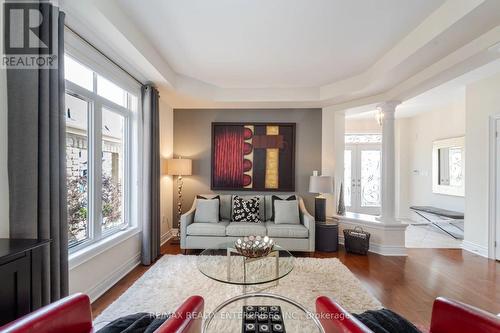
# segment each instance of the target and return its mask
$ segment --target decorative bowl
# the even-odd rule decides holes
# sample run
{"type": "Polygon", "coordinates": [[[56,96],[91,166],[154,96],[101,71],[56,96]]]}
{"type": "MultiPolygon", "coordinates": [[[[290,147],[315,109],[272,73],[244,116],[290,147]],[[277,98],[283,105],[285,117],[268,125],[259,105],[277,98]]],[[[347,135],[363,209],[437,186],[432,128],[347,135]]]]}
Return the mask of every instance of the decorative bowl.
{"type": "Polygon", "coordinates": [[[249,236],[242,239],[237,239],[235,242],[235,248],[240,255],[250,258],[257,258],[266,256],[272,251],[274,244],[274,240],[266,236],[249,236]]]}

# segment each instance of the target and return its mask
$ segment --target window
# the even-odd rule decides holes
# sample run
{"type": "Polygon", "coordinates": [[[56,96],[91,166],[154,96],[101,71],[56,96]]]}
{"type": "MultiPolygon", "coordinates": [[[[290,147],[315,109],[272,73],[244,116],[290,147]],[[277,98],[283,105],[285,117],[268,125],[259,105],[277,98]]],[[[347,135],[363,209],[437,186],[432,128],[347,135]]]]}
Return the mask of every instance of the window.
{"type": "Polygon", "coordinates": [[[131,139],[135,127],[132,125],[137,115],[139,99],[137,90],[134,94],[105,76],[83,64],[71,55],[65,55],[66,103],[66,149],[68,201],[69,243],[71,250],[78,249],[131,226],[131,211],[130,207],[132,182],[131,171],[133,167],[130,163],[133,151],[131,139]]]}
{"type": "Polygon", "coordinates": [[[123,169],[124,159],[124,128],[125,120],[123,116],[106,109],[102,109],[102,167],[101,171],[102,177],[102,187],[101,191],[102,197],[102,225],[103,231],[111,230],[124,224],[125,222],[123,217],[124,211],[124,200],[123,179],[124,167],[123,169]]]}
{"type": "Polygon", "coordinates": [[[70,81],[88,90],[93,91],[93,71],[89,69],[72,58],[66,55],[65,56],[65,79],[70,81]]]}
{"type": "Polygon", "coordinates": [[[381,143],[382,141],[382,135],[380,134],[346,134],[345,137],[345,143],[348,144],[364,144],[377,143],[381,143]]]}

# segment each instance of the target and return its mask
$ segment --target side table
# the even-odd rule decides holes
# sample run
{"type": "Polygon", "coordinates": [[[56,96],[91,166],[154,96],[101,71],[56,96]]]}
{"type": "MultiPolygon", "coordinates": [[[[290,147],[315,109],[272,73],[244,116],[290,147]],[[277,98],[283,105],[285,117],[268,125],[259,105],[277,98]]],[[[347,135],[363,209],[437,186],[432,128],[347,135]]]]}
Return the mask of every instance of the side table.
{"type": "Polygon", "coordinates": [[[316,250],[324,252],[334,252],[338,251],[338,223],[332,218],[327,218],[325,222],[316,222],[316,229],[315,233],[316,235],[316,250]]]}

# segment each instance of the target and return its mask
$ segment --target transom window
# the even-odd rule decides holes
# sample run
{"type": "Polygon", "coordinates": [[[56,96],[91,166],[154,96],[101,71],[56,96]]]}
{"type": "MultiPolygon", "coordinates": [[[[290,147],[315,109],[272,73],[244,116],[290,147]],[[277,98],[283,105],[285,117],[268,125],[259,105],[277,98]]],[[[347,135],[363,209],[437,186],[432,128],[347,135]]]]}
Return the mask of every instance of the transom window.
{"type": "Polygon", "coordinates": [[[382,135],[380,134],[346,134],[345,137],[345,144],[362,144],[381,143],[382,141],[382,135]]]}
{"type": "Polygon", "coordinates": [[[74,249],[83,247],[130,226],[131,219],[130,208],[130,189],[132,120],[138,109],[138,96],[124,89],[117,83],[78,61],[73,55],[65,54],[66,103],[66,151],[69,248],[74,249]]]}

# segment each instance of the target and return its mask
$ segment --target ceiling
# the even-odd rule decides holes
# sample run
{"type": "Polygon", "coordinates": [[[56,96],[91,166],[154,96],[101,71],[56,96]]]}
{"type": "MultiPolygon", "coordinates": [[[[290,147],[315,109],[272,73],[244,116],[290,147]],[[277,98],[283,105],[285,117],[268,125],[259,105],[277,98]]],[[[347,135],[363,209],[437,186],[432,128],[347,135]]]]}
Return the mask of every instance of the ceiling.
{"type": "MultiPolygon", "coordinates": [[[[467,85],[494,75],[500,72],[500,60],[496,60],[469,72],[434,88],[426,91],[401,103],[397,108],[396,118],[408,118],[416,116],[423,113],[430,112],[437,109],[461,103],[465,103],[465,89],[467,85]]],[[[346,118],[353,119],[375,119],[376,111],[376,105],[370,105],[346,110],[346,118]]]]}
{"type": "Polygon", "coordinates": [[[58,0],[66,15],[66,23],[117,63],[143,82],[153,82],[160,90],[162,98],[175,108],[270,108],[329,107],[333,110],[343,110],[393,99],[404,101],[477,68],[500,58],[500,52],[490,52],[491,46],[500,42],[500,0],[140,0],[58,0]]]}
{"type": "Polygon", "coordinates": [[[129,0],[117,1],[131,20],[153,44],[161,55],[177,73],[220,87],[235,88],[270,88],[319,86],[353,76],[365,70],[412,30],[433,11],[442,4],[445,0],[316,0],[312,1],[296,0],[188,0],[150,0],[146,6],[143,1],[129,0]]]}

